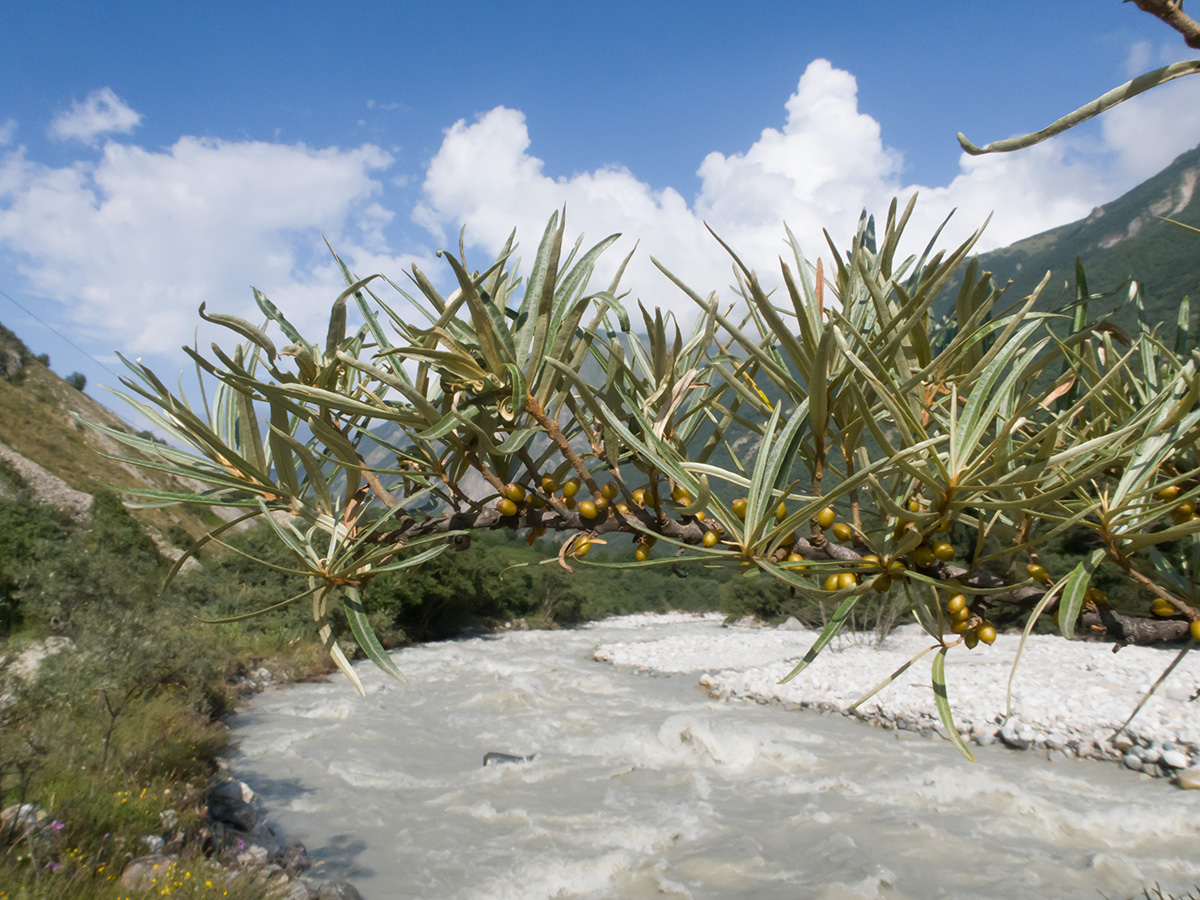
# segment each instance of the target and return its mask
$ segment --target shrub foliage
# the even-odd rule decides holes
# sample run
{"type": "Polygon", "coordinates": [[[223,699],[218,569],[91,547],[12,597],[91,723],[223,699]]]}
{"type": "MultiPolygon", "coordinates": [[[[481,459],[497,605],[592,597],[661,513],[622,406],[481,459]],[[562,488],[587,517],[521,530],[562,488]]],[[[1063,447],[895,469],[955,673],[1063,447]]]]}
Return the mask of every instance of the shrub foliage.
{"type": "Polygon", "coordinates": [[[472,531],[499,529],[558,534],[557,563],[570,572],[599,543],[621,538],[637,542],[636,559],[595,564],[627,568],[723,566],[775,581],[831,610],[823,633],[792,675],[809,664],[868,597],[897,597],[935,641],[935,682],[946,651],[993,639],[995,610],[1018,610],[1028,627],[1047,615],[1067,640],[1082,635],[1136,643],[1188,642],[1199,614],[1193,571],[1200,562],[1199,380],[1185,301],[1170,347],[1145,322],[1132,334],[1110,322],[1111,298],[1091,296],[1080,271],[1075,295],[1051,311],[1034,311],[1045,282],[1028,297],[1012,298],[970,259],[978,232],[955,249],[897,257],[912,204],[893,204],[879,238],[865,216],[846,253],[829,241],[829,267],[809,261],[790,232],[791,259],[781,262],[782,291],[771,295],[731,249],[736,301],[700,294],[660,267],[697,307],[691,326],[642,307],[639,333],[621,302],[620,274],[602,291],[588,286],[594,266],[615,235],[589,248],[566,244],[563,217],[552,216],[524,281],[514,275],[512,237],[497,260],[476,272],[462,252],[444,255],[458,288],[444,297],[415,265],[410,287],[385,300],[371,290],[385,279],[344,272],[347,287],[334,301],[324,342],[306,339],[264,294],[254,293],[268,326],[199,311],[241,339],[236,348],[186,349],[215,390],[197,406],[135,362],[127,398],[186,450],[110,431],[158,461],[152,464],[209,486],[189,494],[148,493],[146,501],[208,503],[265,521],[288,559],[273,568],[308,581],[279,605],[304,601],[335,662],[357,683],[336,638],[332,611],[340,605],[355,640],[381,667],[399,676],[374,632],[364,588],[387,573],[409,573],[469,544],[472,531]],[[1083,531],[1088,552],[1068,570],[1039,564],[1041,548],[1083,531]],[[1118,611],[1092,583],[1100,576],[1133,584],[1141,609],[1118,611]],[[940,321],[930,311],[952,272],[966,266],[953,317],[940,321]],[[363,324],[348,328],[351,308],[363,324]]]}

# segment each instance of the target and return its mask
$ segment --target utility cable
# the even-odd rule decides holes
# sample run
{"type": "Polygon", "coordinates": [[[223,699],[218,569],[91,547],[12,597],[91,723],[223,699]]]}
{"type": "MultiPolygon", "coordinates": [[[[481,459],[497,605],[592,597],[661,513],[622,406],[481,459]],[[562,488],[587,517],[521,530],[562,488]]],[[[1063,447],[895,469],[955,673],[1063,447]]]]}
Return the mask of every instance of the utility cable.
{"type": "Polygon", "coordinates": [[[25,307],[5,291],[0,290],[0,295],[8,300],[19,309],[37,321],[65,342],[104,369],[119,380],[121,376],[104,363],[97,359],[30,310],[25,307]]]}

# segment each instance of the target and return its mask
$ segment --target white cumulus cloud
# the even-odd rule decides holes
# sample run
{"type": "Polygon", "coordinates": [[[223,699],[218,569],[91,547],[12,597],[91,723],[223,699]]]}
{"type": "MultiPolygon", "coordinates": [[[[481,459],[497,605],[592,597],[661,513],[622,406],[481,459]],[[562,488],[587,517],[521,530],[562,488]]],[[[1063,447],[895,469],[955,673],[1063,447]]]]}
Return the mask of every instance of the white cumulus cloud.
{"type": "MultiPolygon", "coordinates": [[[[443,246],[453,246],[462,225],[480,267],[516,226],[527,265],[551,211],[567,207],[569,237],[584,233],[589,244],[617,231],[625,236],[603,259],[593,285],[605,287],[621,258],[640,242],[624,283],[635,299],[690,315],[695,306],[652,266],[652,254],[702,295],[714,290],[730,301],[731,261],[705,226],[720,234],[769,285],[777,283],[786,221],[810,258],[830,257],[821,229],[827,228],[839,247],[847,246],[862,208],[882,218],[892,198],[922,194],[910,230],[914,252],[953,208],[958,211],[941,245],[962,239],[994,212],[980,249],[999,246],[1083,216],[1200,141],[1200,134],[1178,110],[1196,106],[1200,81],[1145,95],[1111,114],[1087,137],[1070,134],[1017,154],[962,158],[950,182],[920,187],[905,181],[903,154],[886,143],[878,122],[858,108],[856,79],[823,59],[809,64],[775,123],[739,152],[709,153],[693,163],[701,182],[691,197],[674,188],[655,189],[619,164],[562,176],[546,171],[523,112],[503,106],[452,125],[425,170],[421,201],[411,214],[443,246]]],[[[25,148],[11,145],[16,123],[0,125],[0,167],[0,249],[24,279],[27,292],[60,302],[54,317],[97,348],[117,347],[136,355],[167,354],[191,338],[198,304],[258,320],[248,285],[263,289],[315,338],[342,281],[320,238],[325,235],[358,274],[382,272],[398,282],[411,261],[437,277],[447,270],[422,247],[402,255],[393,244],[396,187],[409,173],[394,171],[392,154],[370,144],[348,149],[183,137],[161,151],[113,141],[71,164],[50,166],[29,158],[25,148]]],[[[83,140],[133,127],[138,117],[110,92],[80,106],[73,135],[83,140]]]]}
{"type": "Polygon", "coordinates": [[[1068,135],[1016,154],[960,158],[960,172],[946,185],[920,186],[903,180],[903,154],[884,143],[878,122],[858,109],[856,79],[822,59],[810,63],[786,104],[782,127],[765,129],[753,144],[738,154],[709,153],[699,165],[700,189],[690,200],[674,189],[654,190],[625,168],[609,167],[556,178],[546,172],[542,160],[532,154],[529,127],[522,112],[498,106],[469,124],[463,119],[450,128],[428,168],[416,220],[443,237],[466,225],[467,240],[493,253],[515,225],[527,248],[537,240],[551,210],[567,206],[570,233],[586,232],[590,242],[617,230],[642,244],[625,283],[648,302],[689,313],[692,305],[651,268],[647,256],[650,252],[703,295],[730,284],[730,261],[703,226],[710,225],[769,283],[776,283],[786,221],[809,256],[830,255],[821,230],[828,229],[840,248],[847,245],[863,208],[882,219],[891,198],[921,194],[909,232],[915,252],[952,210],[958,209],[941,242],[943,246],[962,239],[992,216],[979,250],[1000,246],[1086,215],[1095,205],[1118,195],[1200,141],[1200,128],[1182,127],[1175,120],[1185,98],[1168,93],[1144,95],[1112,114],[1099,139],[1068,135]]]}
{"type": "Polygon", "coordinates": [[[91,92],[83,102],[73,102],[70,108],[54,118],[48,127],[48,135],[55,140],[75,140],[90,144],[103,134],[129,134],[140,124],[142,116],[124,103],[111,88],[107,87],[91,92]]]}
{"type": "Polygon", "coordinates": [[[379,232],[392,214],[376,201],[382,186],[374,175],[392,164],[390,155],[371,144],[348,150],[247,141],[235,142],[184,137],[163,153],[115,143],[106,144],[98,161],[54,169],[31,162],[18,150],[0,160],[0,244],[13,252],[32,292],[64,302],[66,317],[102,344],[139,354],[164,353],[190,341],[199,304],[207,300],[210,311],[232,312],[260,320],[248,286],[252,283],[269,294],[301,324],[317,329],[342,281],[320,238],[324,232],[352,266],[379,264],[396,274],[404,261],[388,253],[379,232]]]}

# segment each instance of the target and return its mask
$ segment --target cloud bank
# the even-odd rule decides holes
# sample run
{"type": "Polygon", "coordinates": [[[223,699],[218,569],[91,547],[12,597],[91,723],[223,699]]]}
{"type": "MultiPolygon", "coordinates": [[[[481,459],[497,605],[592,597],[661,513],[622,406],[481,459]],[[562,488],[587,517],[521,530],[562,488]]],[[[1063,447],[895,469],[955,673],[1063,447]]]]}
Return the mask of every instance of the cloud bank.
{"type": "MultiPolygon", "coordinates": [[[[301,325],[321,335],[322,321],[342,282],[320,239],[325,234],[357,273],[383,272],[398,281],[408,262],[444,275],[445,268],[420,247],[415,255],[399,253],[390,236],[407,213],[440,246],[453,246],[463,225],[480,268],[516,226],[527,264],[552,210],[567,207],[569,235],[584,233],[589,244],[617,231],[624,235],[596,273],[602,286],[636,241],[640,245],[624,281],[632,298],[690,315],[693,304],[654,268],[652,255],[703,295],[714,289],[730,299],[731,262],[707,229],[720,233],[769,284],[775,279],[787,222],[810,258],[829,255],[822,229],[844,248],[863,208],[881,218],[892,198],[921,194],[910,231],[918,248],[953,208],[958,210],[941,243],[960,240],[993,215],[980,249],[999,246],[1077,218],[1153,173],[1200,140],[1200,125],[1177,113],[1200,102],[1200,79],[1183,80],[1113,111],[1086,137],[1070,134],[1015,155],[960,158],[958,173],[945,185],[918,185],[905,181],[903,152],[886,144],[878,122],[859,109],[855,76],[820,59],[809,64],[782,110],[781,121],[739,153],[712,153],[694,162],[701,186],[690,198],[674,188],[655,189],[620,165],[556,176],[534,152],[534,134],[522,111],[502,106],[450,126],[424,170],[416,207],[400,199],[403,183],[420,173],[397,171],[394,157],[371,143],[349,148],[181,137],[170,147],[152,150],[111,137],[131,132],[142,117],[106,87],[55,119],[49,129],[56,138],[105,143],[70,165],[54,167],[29,159],[11,119],[0,130],[0,253],[24,278],[26,291],[60,302],[77,335],[136,354],[165,354],[191,339],[198,303],[257,319],[248,284],[264,289],[301,325]]],[[[1151,49],[1136,48],[1137,62],[1153,57],[1151,49]]]]}
{"type": "MultiPolygon", "coordinates": [[[[884,144],[878,122],[858,109],[855,76],[819,59],[809,65],[786,103],[782,128],[765,128],[756,142],[739,154],[710,153],[699,165],[700,190],[690,203],[673,189],[655,191],[627,170],[613,167],[556,178],[546,175],[543,162],[532,154],[528,125],[520,111],[498,106],[469,124],[463,119],[446,131],[443,144],[429,164],[424,184],[425,198],[414,217],[431,230],[445,234],[465,225],[468,239],[494,253],[514,224],[527,242],[536,239],[550,209],[566,206],[572,231],[584,231],[594,240],[616,230],[632,236],[703,294],[730,283],[730,263],[705,227],[706,222],[769,282],[775,280],[786,221],[809,256],[830,255],[821,229],[827,229],[841,248],[847,244],[863,208],[882,218],[892,197],[921,196],[908,232],[922,243],[951,212],[957,210],[942,239],[945,244],[963,239],[992,216],[978,249],[994,248],[1085,216],[1099,201],[1110,199],[1167,165],[1178,154],[1200,142],[1200,123],[1180,123],[1178,111],[1200,101],[1200,84],[1176,83],[1175,90],[1148,94],[1108,115],[1100,140],[1069,135],[1015,155],[961,156],[959,174],[947,185],[925,186],[903,180],[903,153],[884,144]]],[[[631,265],[629,282],[637,295],[681,310],[686,302],[651,267],[644,254],[631,265]]]]}
{"type": "Polygon", "coordinates": [[[370,144],[347,151],[248,141],[234,142],[184,137],[162,153],[109,141],[96,162],[55,169],[29,161],[21,150],[9,154],[0,165],[0,244],[15,255],[32,292],[64,302],[69,321],[127,351],[139,354],[172,351],[190,338],[198,305],[245,314],[252,308],[250,281],[271,295],[286,295],[300,322],[315,317],[317,308],[328,309],[338,278],[320,237],[323,230],[353,253],[357,247],[368,261],[398,266],[402,263],[384,252],[379,230],[391,215],[374,201],[381,189],[375,174],[391,165],[391,156],[370,144]]]}

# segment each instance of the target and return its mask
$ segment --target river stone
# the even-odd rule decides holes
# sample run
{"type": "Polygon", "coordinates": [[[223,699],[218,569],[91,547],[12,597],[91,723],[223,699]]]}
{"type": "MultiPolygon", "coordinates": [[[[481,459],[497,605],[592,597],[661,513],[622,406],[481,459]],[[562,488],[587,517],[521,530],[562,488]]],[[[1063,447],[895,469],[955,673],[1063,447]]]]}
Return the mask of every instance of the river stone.
{"type": "Polygon", "coordinates": [[[288,843],[281,860],[286,869],[294,874],[310,869],[313,864],[305,846],[302,842],[296,840],[288,843]]]}
{"type": "Polygon", "coordinates": [[[1061,750],[1067,745],[1068,739],[1066,735],[1060,732],[1055,731],[1046,736],[1045,742],[1048,747],[1053,750],[1061,750]]]}
{"type": "Polygon", "coordinates": [[[1178,772],[1175,777],[1176,784],[1183,789],[1200,789],[1200,767],[1194,767],[1178,772]]]}
{"type": "Polygon", "coordinates": [[[1186,754],[1176,750],[1167,750],[1162,753],[1161,762],[1165,765],[1173,769],[1186,769],[1190,764],[1190,759],[1186,754]]]}
{"type": "Polygon", "coordinates": [[[1144,762],[1148,764],[1158,763],[1162,756],[1160,749],[1153,747],[1146,748],[1142,754],[1140,755],[1144,762]]]}
{"type": "Polygon", "coordinates": [[[156,854],[136,858],[132,860],[125,866],[120,879],[120,885],[122,889],[132,892],[143,892],[155,886],[156,882],[159,878],[167,879],[175,861],[166,856],[156,854]]]}
{"type": "Polygon", "coordinates": [[[255,868],[264,866],[268,860],[268,850],[263,846],[256,844],[247,844],[244,848],[237,853],[235,858],[238,865],[243,868],[255,868]]]}
{"type": "Polygon", "coordinates": [[[26,836],[44,831],[49,824],[48,819],[48,813],[39,805],[35,803],[23,803],[9,806],[0,811],[0,831],[6,836],[26,836]]]}
{"type": "Polygon", "coordinates": [[[275,825],[269,822],[263,822],[255,827],[248,835],[247,842],[264,848],[269,858],[274,859],[280,859],[285,855],[287,845],[285,838],[275,825]]]}
{"type": "Polygon", "coordinates": [[[304,881],[298,880],[290,883],[286,891],[283,895],[282,900],[314,900],[316,893],[314,889],[304,881]]]}
{"type": "Polygon", "coordinates": [[[1006,722],[1000,730],[999,735],[1000,740],[1005,744],[1016,749],[1027,749],[1029,745],[1029,739],[1023,736],[1021,732],[1021,723],[1015,718],[1006,722]]]}
{"type": "Polygon", "coordinates": [[[254,829],[258,823],[260,806],[258,797],[245,783],[238,781],[225,781],[215,786],[208,795],[208,816],[211,821],[232,824],[248,832],[254,829]]]}
{"type": "Polygon", "coordinates": [[[777,630],[786,631],[804,631],[804,625],[797,620],[794,616],[789,616],[786,620],[777,627],[777,630]]]}
{"type": "Polygon", "coordinates": [[[342,881],[334,881],[321,885],[316,894],[316,900],[363,900],[362,896],[352,884],[342,881]]]}
{"type": "Polygon", "coordinates": [[[1125,755],[1122,760],[1122,763],[1125,767],[1135,771],[1141,770],[1143,766],[1143,761],[1136,753],[1130,752],[1125,755]]]}
{"type": "Polygon", "coordinates": [[[1126,733],[1123,732],[1112,741],[1112,745],[1123,753],[1127,752],[1135,747],[1135,740],[1126,733]]]}

